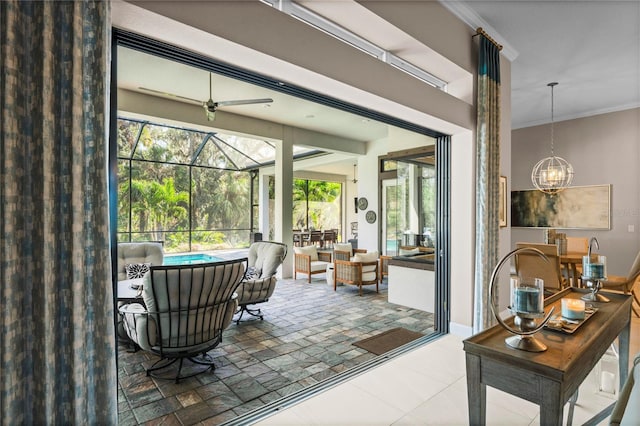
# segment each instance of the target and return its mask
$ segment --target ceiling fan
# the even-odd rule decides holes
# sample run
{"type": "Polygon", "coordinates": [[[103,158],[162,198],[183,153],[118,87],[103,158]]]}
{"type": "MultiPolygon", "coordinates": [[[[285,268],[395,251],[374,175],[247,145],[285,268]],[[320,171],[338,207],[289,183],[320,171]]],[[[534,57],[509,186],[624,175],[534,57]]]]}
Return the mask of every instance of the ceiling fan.
{"type": "Polygon", "coordinates": [[[270,98],[252,99],[240,100],[218,101],[213,101],[212,96],[212,76],[211,72],[209,77],[210,89],[210,95],[209,100],[203,103],[203,107],[205,108],[207,119],[209,121],[214,121],[215,117],[215,113],[218,107],[223,106],[227,106],[246,105],[251,104],[270,103],[274,100],[270,98]]]}
{"type": "Polygon", "coordinates": [[[210,94],[208,101],[201,101],[194,99],[157,90],[141,87],[138,88],[142,90],[159,94],[169,97],[182,99],[197,104],[202,105],[205,110],[207,119],[209,121],[214,121],[216,111],[219,107],[230,106],[254,104],[269,103],[273,102],[273,99],[269,98],[220,101],[214,101],[212,97],[212,75],[211,72],[209,76],[210,94]]]}

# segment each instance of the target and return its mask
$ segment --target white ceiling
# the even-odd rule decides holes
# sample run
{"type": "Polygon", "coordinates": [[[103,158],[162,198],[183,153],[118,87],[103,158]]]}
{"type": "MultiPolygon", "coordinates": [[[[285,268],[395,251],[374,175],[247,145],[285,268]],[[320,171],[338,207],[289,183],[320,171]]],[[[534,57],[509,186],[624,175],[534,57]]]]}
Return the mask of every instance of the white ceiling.
{"type": "MultiPolygon", "coordinates": [[[[267,98],[273,99],[273,103],[232,106],[220,106],[219,110],[329,134],[363,142],[378,139],[386,136],[388,130],[386,125],[352,114],[310,102],[288,95],[217,74],[212,74],[212,97],[215,102],[222,101],[267,98]]],[[[134,91],[187,103],[201,105],[209,99],[209,73],[204,70],[126,48],[120,47],[118,53],[118,87],[134,91]]],[[[201,115],[206,116],[203,108],[201,115]]],[[[215,121],[210,124],[215,128],[215,121]]]]}
{"type": "MultiPolygon", "coordinates": [[[[481,25],[491,36],[504,45],[503,56],[512,61],[511,78],[512,128],[516,129],[549,122],[551,118],[551,97],[548,82],[560,82],[555,91],[555,121],[626,109],[640,106],[640,1],[480,1],[441,1],[473,29],[481,25]]],[[[249,105],[220,108],[227,111],[362,141],[383,137],[387,132],[387,126],[346,113],[220,76],[214,75],[213,99],[217,101],[271,97],[275,102],[267,105],[249,105]]],[[[141,92],[141,87],[193,99],[202,102],[209,98],[208,76],[206,72],[128,50],[120,55],[119,86],[141,92]]],[[[368,11],[350,0],[335,2],[302,2],[309,6],[315,5],[315,11],[383,47],[410,56],[402,58],[421,66],[427,65],[416,60],[421,57],[427,58],[434,53],[424,45],[419,45],[405,34],[375,20],[368,11]],[[348,15],[340,11],[351,4],[348,15]],[[338,16],[349,16],[348,20],[339,21],[338,16]],[[384,37],[376,39],[373,35],[383,33],[384,37]],[[377,31],[372,32],[372,21],[377,31]]]]}
{"type": "Polygon", "coordinates": [[[462,2],[442,2],[475,29],[481,25],[498,43],[506,43],[511,49],[504,54],[512,56],[512,128],[516,129],[549,122],[551,118],[551,92],[547,84],[554,81],[560,84],[554,88],[555,121],[559,121],[627,109],[640,106],[640,1],[634,1],[479,1],[470,0],[462,2]]]}

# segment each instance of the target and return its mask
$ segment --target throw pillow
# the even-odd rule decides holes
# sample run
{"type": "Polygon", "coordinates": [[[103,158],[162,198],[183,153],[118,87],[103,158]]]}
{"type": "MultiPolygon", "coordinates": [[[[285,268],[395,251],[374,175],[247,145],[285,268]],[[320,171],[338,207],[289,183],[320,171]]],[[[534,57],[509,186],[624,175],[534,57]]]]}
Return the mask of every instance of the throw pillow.
{"type": "Polygon", "coordinates": [[[349,255],[352,256],[353,254],[352,247],[351,243],[334,243],[334,250],[339,251],[344,251],[349,252],[349,255]]]}
{"type": "Polygon", "coordinates": [[[352,259],[352,261],[357,262],[372,262],[377,261],[379,256],[377,251],[372,251],[374,252],[360,253],[356,253],[352,259]]]}
{"type": "Polygon", "coordinates": [[[151,263],[142,263],[138,264],[125,264],[125,268],[127,276],[127,279],[132,279],[143,278],[147,272],[148,273],[150,269],[151,263]]]}
{"type": "Polygon", "coordinates": [[[254,267],[249,267],[245,275],[245,280],[254,280],[260,278],[261,274],[261,270],[254,267]]]}
{"type": "Polygon", "coordinates": [[[310,261],[318,261],[318,257],[317,250],[315,246],[307,246],[305,247],[294,247],[294,252],[297,254],[309,255],[311,257],[310,261]]]}

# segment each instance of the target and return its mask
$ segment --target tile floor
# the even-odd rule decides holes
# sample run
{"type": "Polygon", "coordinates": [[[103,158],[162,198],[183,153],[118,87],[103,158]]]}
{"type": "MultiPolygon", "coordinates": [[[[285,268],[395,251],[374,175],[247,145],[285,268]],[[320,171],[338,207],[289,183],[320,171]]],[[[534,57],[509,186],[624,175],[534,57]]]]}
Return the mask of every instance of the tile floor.
{"type": "Polygon", "coordinates": [[[317,274],[308,285],[306,277],[296,280],[280,280],[270,302],[260,305],[264,313],[264,321],[255,320],[243,321],[238,325],[234,323],[224,332],[222,344],[208,353],[216,360],[215,372],[202,374],[176,384],[172,381],[154,379],[146,376],[145,368],[155,361],[156,357],[143,351],[130,353],[124,344],[119,345],[119,383],[118,396],[120,425],[154,424],[219,424],[374,358],[372,354],[351,344],[357,341],[395,327],[403,327],[426,334],[433,332],[433,314],[386,303],[387,291],[386,281],[380,287],[380,293],[376,293],[374,285],[365,287],[361,298],[356,286],[339,286],[336,293],[326,282],[323,274],[317,274]]]}
{"type": "MultiPolygon", "coordinates": [[[[392,425],[396,426],[425,425],[468,425],[468,415],[464,351],[462,347],[462,337],[448,334],[434,342],[414,350],[316,396],[257,423],[261,426],[282,425],[392,425]]],[[[539,407],[531,403],[487,386],[487,425],[539,425],[539,407]]],[[[601,410],[615,401],[616,396],[598,391],[597,372],[595,368],[581,386],[572,424],[582,424],[601,410]]],[[[640,353],[640,318],[632,317],[630,357],[640,353]]],[[[566,425],[568,409],[568,404],[564,411],[566,425]]],[[[605,420],[599,424],[606,425],[609,420],[605,420]]]]}
{"type": "MultiPolygon", "coordinates": [[[[119,349],[119,425],[141,424],[212,425],[231,421],[239,416],[373,358],[371,354],[350,344],[354,341],[376,334],[381,330],[401,326],[427,334],[432,331],[432,315],[386,303],[386,285],[381,286],[379,296],[369,287],[360,298],[355,287],[339,287],[336,294],[320,275],[316,275],[309,285],[305,279],[281,281],[270,303],[262,305],[266,320],[244,322],[229,328],[221,345],[209,353],[218,361],[216,371],[176,383],[147,378],[143,370],[154,358],[142,351],[129,353],[123,344],[119,349]]],[[[434,342],[392,359],[381,365],[259,422],[264,425],[466,425],[468,420],[464,353],[461,336],[447,335],[434,342]]],[[[487,393],[487,425],[539,425],[538,406],[489,387],[487,393]]],[[[580,424],[614,401],[616,396],[598,392],[595,370],[581,386],[573,423],[580,424]]],[[[640,354],[640,319],[633,316],[630,355],[640,354]]]]}

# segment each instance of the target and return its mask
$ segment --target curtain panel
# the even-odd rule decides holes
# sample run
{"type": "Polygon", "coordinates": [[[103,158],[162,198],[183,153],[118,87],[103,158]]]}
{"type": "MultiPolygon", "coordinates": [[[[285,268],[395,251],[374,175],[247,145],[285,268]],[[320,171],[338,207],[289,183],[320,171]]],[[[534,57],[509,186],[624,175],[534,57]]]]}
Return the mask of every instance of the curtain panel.
{"type": "Polygon", "coordinates": [[[117,424],[117,380],[110,261],[107,173],[109,60],[110,50],[110,3],[106,1],[1,1],[0,6],[0,281],[2,293],[0,310],[2,337],[0,344],[1,411],[3,424],[117,424]]]}
{"type": "Polygon", "coordinates": [[[491,273],[498,260],[499,232],[499,187],[500,165],[500,65],[499,48],[481,33],[479,37],[477,108],[476,161],[476,221],[475,256],[474,314],[473,328],[476,333],[493,325],[494,320],[489,303],[489,292],[491,273]]]}

